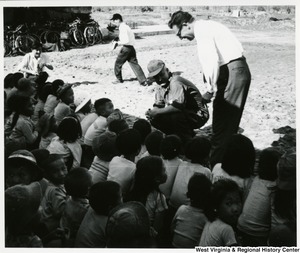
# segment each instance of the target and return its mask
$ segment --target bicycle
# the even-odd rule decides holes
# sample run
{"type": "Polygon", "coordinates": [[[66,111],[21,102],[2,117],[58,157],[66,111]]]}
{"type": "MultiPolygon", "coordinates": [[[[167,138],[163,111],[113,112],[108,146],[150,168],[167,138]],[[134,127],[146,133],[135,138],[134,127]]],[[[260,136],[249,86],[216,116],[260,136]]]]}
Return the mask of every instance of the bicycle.
{"type": "Polygon", "coordinates": [[[94,44],[102,42],[103,37],[101,32],[99,28],[100,27],[98,23],[97,22],[93,20],[93,21],[88,22],[87,25],[84,30],[84,36],[87,45],[94,45],[94,44]]]}
{"type": "Polygon", "coordinates": [[[70,37],[71,41],[73,45],[80,45],[80,46],[84,44],[85,43],[85,39],[83,34],[79,27],[81,24],[81,20],[78,18],[76,18],[73,22],[69,24],[69,32],[68,30],[70,37]]]}

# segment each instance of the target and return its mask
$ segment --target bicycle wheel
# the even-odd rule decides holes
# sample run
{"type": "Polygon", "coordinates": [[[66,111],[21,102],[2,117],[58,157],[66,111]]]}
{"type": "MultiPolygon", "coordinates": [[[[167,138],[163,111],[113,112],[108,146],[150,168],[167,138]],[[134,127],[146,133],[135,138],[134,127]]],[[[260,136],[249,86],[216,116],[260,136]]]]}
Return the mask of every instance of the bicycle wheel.
{"type": "Polygon", "coordinates": [[[52,31],[48,31],[46,34],[45,39],[46,37],[46,42],[53,43],[58,43],[60,40],[60,34],[58,32],[52,31]]]}
{"type": "Polygon", "coordinates": [[[103,39],[103,37],[101,32],[97,27],[96,30],[95,43],[101,43],[103,39]]]}
{"type": "Polygon", "coordinates": [[[12,49],[7,41],[4,41],[4,56],[8,56],[12,53],[12,49]]]}
{"type": "Polygon", "coordinates": [[[96,38],[95,34],[96,35],[94,27],[90,26],[87,26],[84,30],[84,37],[86,41],[86,44],[89,45],[94,45],[96,41],[95,38],[96,38]]]}
{"type": "Polygon", "coordinates": [[[74,38],[74,40],[77,44],[78,45],[83,45],[85,41],[83,33],[78,29],[76,29],[72,32],[74,33],[72,34],[74,38]]]}
{"type": "Polygon", "coordinates": [[[37,42],[36,40],[33,36],[27,35],[19,35],[16,39],[16,47],[20,53],[25,55],[27,53],[31,52],[31,47],[32,49],[33,44],[37,42]]]}

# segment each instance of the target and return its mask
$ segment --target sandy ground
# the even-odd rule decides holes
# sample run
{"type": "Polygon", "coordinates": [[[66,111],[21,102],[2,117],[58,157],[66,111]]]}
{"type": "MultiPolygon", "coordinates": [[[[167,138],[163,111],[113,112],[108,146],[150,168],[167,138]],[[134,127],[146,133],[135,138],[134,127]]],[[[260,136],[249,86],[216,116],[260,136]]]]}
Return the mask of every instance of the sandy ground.
{"type": "MultiPolygon", "coordinates": [[[[273,134],[272,129],[288,125],[294,128],[296,127],[296,99],[295,76],[295,34],[294,30],[282,31],[274,30],[264,31],[240,29],[232,29],[244,46],[246,57],[252,73],[252,82],[240,127],[244,129],[244,134],[252,140],[256,148],[260,149],[270,146],[273,141],[279,138],[279,134],[273,134]]],[[[129,81],[116,85],[111,83],[115,79],[113,69],[115,59],[119,49],[112,51],[112,44],[103,44],[81,49],[74,49],[64,52],[52,52],[48,54],[55,69],[50,72],[49,80],[62,79],[67,82],[76,84],[75,92],[81,89],[88,91],[94,99],[104,97],[111,98],[115,106],[124,112],[139,117],[145,118],[144,114],[146,110],[152,106],[154,99],[154,85],[147,87],[140,86],[137,81],[129,81]]],[[[206,90],[202,81],[201,68],[199,64],[195,42],[181,41],[172,34],[147,37],[136,40],[137,57],[141,66],[147,75],[147,63],[153,59],[162,59],[171,71],[183,71],[182,76],[190,80],[196,84],[202,93],[206,90]]],[[[15,71],[17,65],[21,60],[22,56],[4,58],[4,75],[15,71]]],[[[127,63],[123,67],[123,78],[128,79],[135,76],[127,63]]],[[[212,124],[210,119],[206,125],[212,124]]],[[[210,111],[213,106],[210,104],[210,111]]]]}

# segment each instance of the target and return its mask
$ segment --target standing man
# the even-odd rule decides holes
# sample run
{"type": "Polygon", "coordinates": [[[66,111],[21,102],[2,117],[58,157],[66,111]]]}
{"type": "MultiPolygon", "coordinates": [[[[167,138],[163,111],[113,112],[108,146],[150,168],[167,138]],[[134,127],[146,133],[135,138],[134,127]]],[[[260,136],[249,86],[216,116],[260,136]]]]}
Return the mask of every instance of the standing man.
{"type": "Polygon", "coordinates": [[[203,76],[204,81],[207,85],[208,91],[203,95],[203,99],[210,103],[212,97],[214,97],[212,127],[213,132],[212,139],[212,148],[210,160],[212,168],[217,163],[222,162],[225,144],[230,136],[238,131],[251,80],[251,74],[245,58],[243,55],[243,49],[241,44],[228,28],[217,22],[209,20],[202,20],[196,21],[192,15],[187,12],[179,11],[173,13],[171,19],[168,24],[170,28],[174,30],[177,36],[181,39],[185,38],[189,40],[196,39],[198,51],[199,60],[202,66],[203,76]]]}
{"type": "Polygon", "coordinates": [[[136,56],[136,52],[134,47],[135,41],[135,36],[131,29],[128,25],[123,22],[123,18],[120,14],[116,13],[111,19],[115,25],[119,28],[119,40],[114,42],[114,48],[121,44],[122,46],[115,63],[114,70],[117,80],[112,83],[116,84],[119,83],[123,83],[122,72],[122,67],[127,60],[129,64],[137,78],[140,84],[144,86],[148,85],[147,80],[144,73],[142,69],[138,63],[136,56]]]}
{"type": "Polygon", "coordinates": [[[195,85],[186,79],[178,75],[175,75],[166,67],[164,62],[160,60],[151,60],[148,65],[149,77],[153,78],[158,85],[155,92],[155,102],[152,109],[150,109],[146,112],[146,116],[150,121],[151,125],[160,130],[166,134],[175,134],[179,136],[184,144],[191,139],[195,134],[193,130],[194,129],[202,127],[207,121],[209,117],[208,108],[203,102],[201,94],[195,85]]]}

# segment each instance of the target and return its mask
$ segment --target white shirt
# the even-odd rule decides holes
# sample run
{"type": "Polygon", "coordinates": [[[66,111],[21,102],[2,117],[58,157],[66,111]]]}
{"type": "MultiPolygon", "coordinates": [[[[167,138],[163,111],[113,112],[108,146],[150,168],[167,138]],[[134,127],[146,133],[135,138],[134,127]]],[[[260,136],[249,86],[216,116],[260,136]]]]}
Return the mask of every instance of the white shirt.
{"type": "Polygon", "coordinates": [[[23,58],[21,63],[18,66],[17,71],[19,71],[22,69],[26,69],[30,71],[34,71],[37,75],[38,74],[42,71],[42,68],[40,66],[49,62],[49,58],[44,54],[41,54],[39,58],[35,58],[35,53],[33,52],[29,53],[27,53],[23,58]]]}
{"type": "Polygon", "coordinates": [[[202,66],[204,76],[206,77],[208,91],[212,92],[217,90],[216,85],[218,79],[219,73],[219,67],[226,64],[235,59],[242,57],[244,51],[241,44],[234,35],[227,27],[220,23],[214,21],[208,20],[198,20],[200,21],[195,21],[194,30],[195,39],[197,40],[197,44],[199,60],[202,66]]]}
{"type": "Polygon", "coordinates": [[[122,22],[119,27],[119,40],[120,44],[125,45],[129,45],[134,46],[135,42],[135,36],[131,29],[128,25],[123,22],[122,22]]]}
{"type": "Polygon", "coordinates": [[[90,126],[86,132],[84,138],[84,144],[90,146],[92,146],[93,140],[94,139],[106,131],[107,125],[107,120],[105,117],[101,116],[99,116],[90,126]]]}

